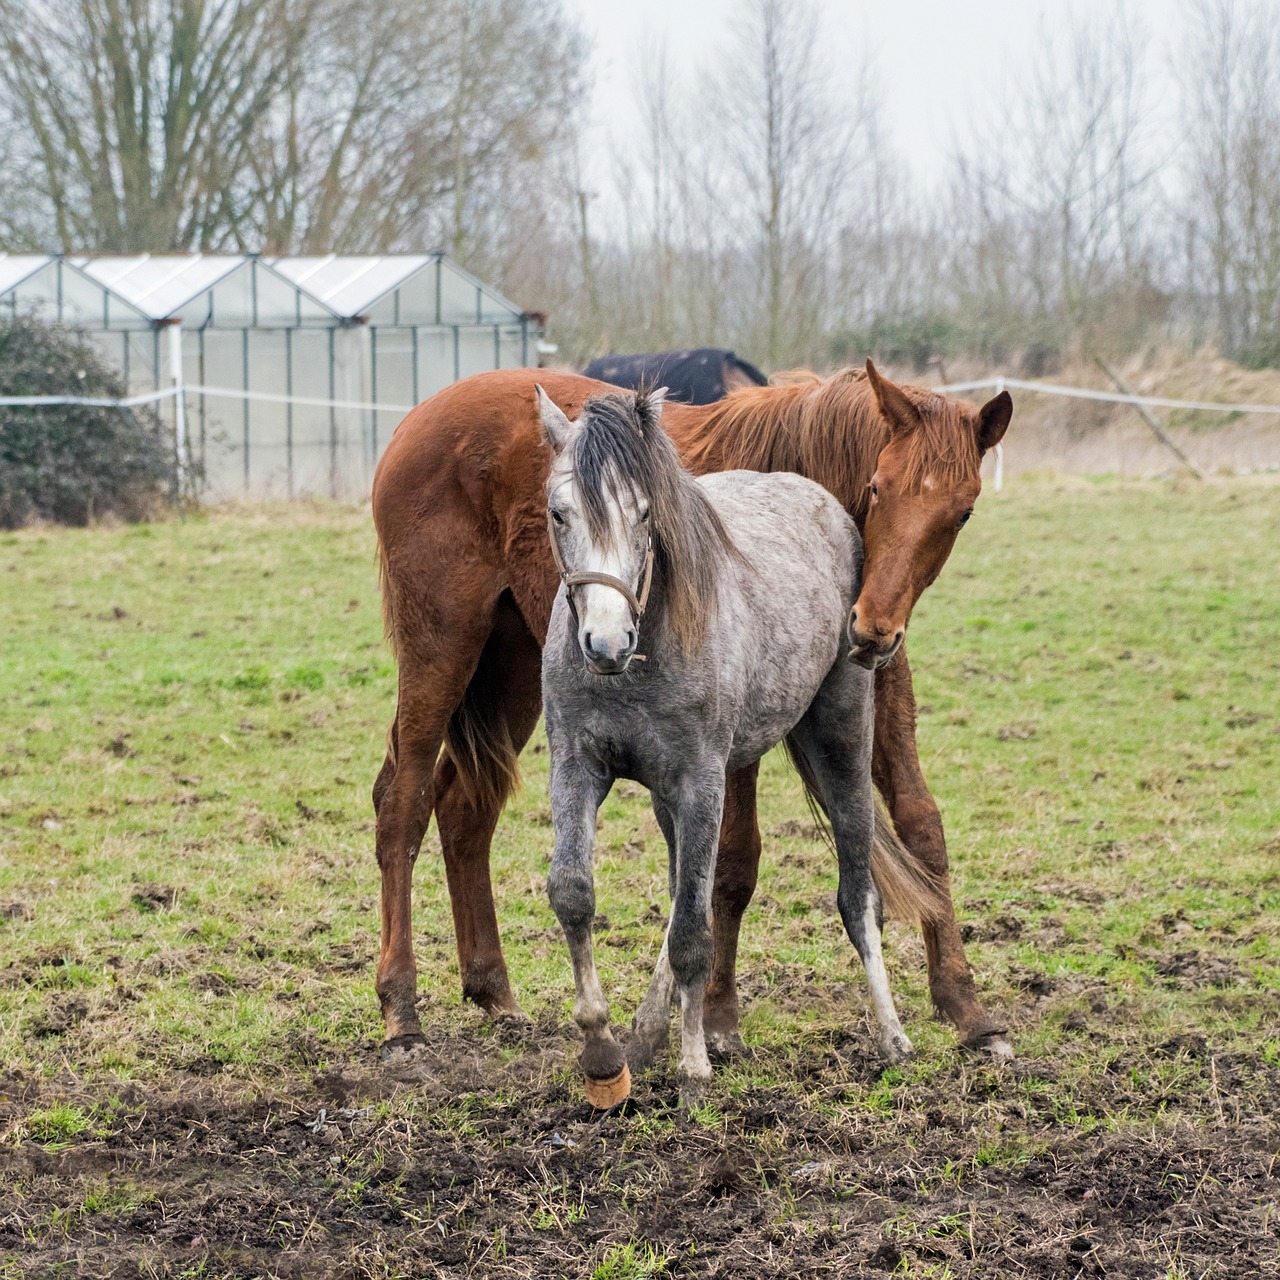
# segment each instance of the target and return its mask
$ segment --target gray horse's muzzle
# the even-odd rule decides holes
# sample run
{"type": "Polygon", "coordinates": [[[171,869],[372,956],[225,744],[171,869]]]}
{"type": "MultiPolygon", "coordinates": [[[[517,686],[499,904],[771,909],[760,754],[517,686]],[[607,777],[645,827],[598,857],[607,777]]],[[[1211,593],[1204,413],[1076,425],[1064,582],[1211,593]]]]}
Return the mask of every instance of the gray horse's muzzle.
{"type": "Polygon", "coordinates": [[[635,653],[639,635],[635,627],[628,629],[626,640],[620,645],[612,644],[609,637],[596,635],[589,631],[579,634],[579,644],[589,671],[597,675],[617,675],[627,670],[635,653]]]}

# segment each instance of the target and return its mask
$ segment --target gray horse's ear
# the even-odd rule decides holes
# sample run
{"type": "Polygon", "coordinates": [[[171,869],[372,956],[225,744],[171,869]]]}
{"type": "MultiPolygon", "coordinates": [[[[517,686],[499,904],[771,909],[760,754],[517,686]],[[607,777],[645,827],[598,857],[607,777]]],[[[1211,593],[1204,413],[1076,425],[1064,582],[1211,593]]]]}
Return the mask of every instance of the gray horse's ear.
{"type": "Polygon", "coordinates": [[[657,427],[660,423],[663,409],[668,391],[668,387],[662,387],[650,391],[637,393],[636,400],[637,413],[642,427],[657,427]]]}
{"type": "Polygon", "coordinates": [[[559,455],[567,445],[573,433],[573,425],[564,413],[550,398],[541,385],[536,385],[535,389],[541,423],[546,441],[555,455],[559,455]]]}
{"type": "Polygon", "coordinates": [[[893,432],[909,432],[918,425],[919,419],[915,407],[902,389],[896,384],[880,375],[870,358],[866,362],[866,376],[872,388],[882,415],[893,432]]]}

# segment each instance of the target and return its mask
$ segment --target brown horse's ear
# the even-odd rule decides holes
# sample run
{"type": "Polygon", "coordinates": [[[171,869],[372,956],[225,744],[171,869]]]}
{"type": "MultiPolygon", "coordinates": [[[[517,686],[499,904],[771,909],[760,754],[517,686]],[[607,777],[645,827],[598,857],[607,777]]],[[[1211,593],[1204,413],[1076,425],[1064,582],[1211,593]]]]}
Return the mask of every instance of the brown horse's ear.
{"type": "Polygon", "coordinates": [[[869,357],[866,362],[866,375],[876,397],[881,413],[893,433],[911,431],[919,422],[915,407],[900,387],[880,375],[869,357]]]}
{"type": "Polygon", "coordinates": [[[978,441],[980,450],[984,453],[999,443],[1002,439],[1010,423],[1013,409],[1012,399],[1007,391],[1003,391],[983,406],[979,412],[978,441]]]}
{"type": "Polygon", "coordinates": [[[559,407],[554,404],[541,385],[536,385],[535,389],[538,408],[545,439],[554,454],[558,456],[568,443],[573,433],[573,425],[559,407]]]}

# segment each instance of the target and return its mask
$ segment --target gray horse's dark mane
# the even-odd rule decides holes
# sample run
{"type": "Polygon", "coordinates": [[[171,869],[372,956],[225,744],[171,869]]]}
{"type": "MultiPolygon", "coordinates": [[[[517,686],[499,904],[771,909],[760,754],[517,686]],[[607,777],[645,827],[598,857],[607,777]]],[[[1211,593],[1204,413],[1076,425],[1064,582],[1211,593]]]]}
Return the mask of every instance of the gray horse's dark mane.
{"type": "Polygon", "coordinates": [[[629,489],[647,498],[654,558],[654,589],[665,619],[682,648],[692,652],[701,644],[708,620],[716,606],[718,574],[726,557],[739,555],[719,517],[691,473],[682,466],[674,445],[661,424],[661,407],[647,390],[629,394],[610,393],[591,397],[585,402],[573,448],[573,468],[584,515],[592,538],[601,544],[609,538],[611,508],[629,489]]]}

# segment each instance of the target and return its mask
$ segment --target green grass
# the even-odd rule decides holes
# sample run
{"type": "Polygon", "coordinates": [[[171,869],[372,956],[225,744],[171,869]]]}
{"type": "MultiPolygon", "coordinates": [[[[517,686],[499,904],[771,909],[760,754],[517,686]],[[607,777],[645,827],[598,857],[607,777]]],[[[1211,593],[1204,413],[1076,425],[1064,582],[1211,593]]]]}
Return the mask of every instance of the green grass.
{"type": "MultiPolygon", "coordinates": [[[[703,1263],[697,1246],[644,1244],[669,1178],[679,1193],[717,1151],[732,1155],[716,1204],[758,1203],[750,1250],[834,1247],[875,1194],[904,1274],[958,1274],[985,1249],[1022,1248],[996,1205],[976,1218],[964,1197],[1086,1153],[1107,1142],[1150,1145],[1266,1112],[1280,1061],[1273,994],[1280,976],[1280,863],[1280,485],[1259,479],[1198,486],[1016,480],[1004,495],[987,495],[910,628],[922,760],[947,822],[955,895],[983,998],[1009,1020],[1021,1062],[1013,1073],[957,1055],[952,1030],[930,1020],[922,944],[911,929],[890,925],[887,950],[896,996],[918,1053],[905,1067],[878,1073],[861,972],[834,910],[835,864],[813,833],[796,780],[776,753],[761,772],[764,867],[744,929],[740,969],[751,1058],[719,1066],[705,1107],[685,1118],[659,1103],[616,1121],[607,1140],[574,1118],[573,1037],[554,1039],[573,1003],[568,957],[543,887],[552,843],[541,735],[525,751],[526,785],[499,825],[492,865],[512,981],[539,1028],[516,1042],[461,1002],[448,903],[434,833],[417,864],[414,912],[426,1025],[485,1051],[495,1084],[367,1092],[372,1110],[311,1165],[285,1162],[281,1186],[322,1188],[337,1215],[391,1213],[430,1252],[457,1236],[496,1269],[512,1249],[543,1241],[572,1273],[629,1278],[703,1263]],[[407,1189],[448,1143],[503,1163],[544,1143],[528,1090],[569,1137],[559,1169],[603,1150],[604,1173],[537,1175],[476,1201],[451,1174],[426,1194],[407,1189]]],[[[393,707],[396,671],[381,639],[368,512],[301,503],[133,528],[35,531],[0,536],[0,604],[6,651],[0,670],[0,1063],[0,1149],[43,1148],[45,1159],[128,1151],[129,1178],[104,1181],[96,1163],[58,1183],[33,1171],[8,1210],[34,1239],[70,1258],[94,1222],[128,1220],[139,1239],[187,1201],[186,1183],[154,1184],[150,1161],[167,1149],[181,1165],[188,1122],[166,1100],[205,1086],[268,1100],[252,1113],[262,1162],[300,1132],[277,1098],[323,1073],[376,1062],[378,884],[369,793],[393,707]]],[[[641,789],[623,784],[606,800],[598,839],[598,964],[617,1022],[628,1020],[646,985],[666,916],[665,851],[641,789]]],[[[262,1209],[263,1251],[315,1247],[310,1217],[262,1209]]],[[[183,1263],[190,1275],[242,1274],[213,1253],[183,1263]]],[[[1154,1162],[1155,1197],[1191,1192],[1154,1162]]],[[[1194,1274],[1169,1252],[1169,1275],[1194,1274]]]]}
{"type": "MultiPolygon", "coordinates": [[[[0,606],[8,622],[0,705],[0,935],[10,966],[0,978],[0,1056],[29,1070],[51,1070],[71,1045],[80,1071],[144,1075],[206,1058],[247,1079],[278,1063],[339,1059],[380,1032],[371,986],[378,887],[368,795],[394,699],[394,666],[381,641],[367,514],[343,508],[298,507],[220,514],[162,526],[11,534],[0,541],[0,606]]],[[[973,934],[971,957],[992,1004],[1017,1011],[1037,983],[1132,1002],[1129,1016],[1173,1034],[1193,1024],[1222,1043],[1257,1039],[1261,1014],[1247,996],[1276,978],[1280,798],[1273,784],[1280,747],[1280,525],[1274,484],[1239,481],[1180,491],[1165,485],[1016,482],[1003,496],[986,495],[943,577],[919,605],[909,638],[920,706],[920,754],[947,821],[957,903],[973,934]],[[1228,967],[1197,986],[1213,956],[1228,967]]],[[[742,952],[750,1038],[785,1057],[793,1035],[860,1007],[861,977],[831,906],[835,867],[808,830],[794,777],[775,754],[763,769],[761,815],[767,853],[742,952]]],[[[569,966],[542,888],[551,842],[543,744],[525,751],[527,785],[500,825],[493,864],[508,955],[519,992],[529,1010],[569,1010],[569,966]]],[[[599,911],[609,919],[599,963],[620,1018],[641,994],[665,913],[665,854],[641,790],[623,785],[605,802],[598,857],[599,911]]],[[[415,876],[416,922],[428,1018],[455,1025],[479,1019],[459,1004],[447,902],[432,835],[415,876]]],[[[919,944],[893,928],[896,980],[927,1063],[949,1034],[928,1024],[919,944]]],[[[1024,1051],[1050,1052],[1076,1008],[1063,1004],[1018,1028],[1024,1051]]]]}

